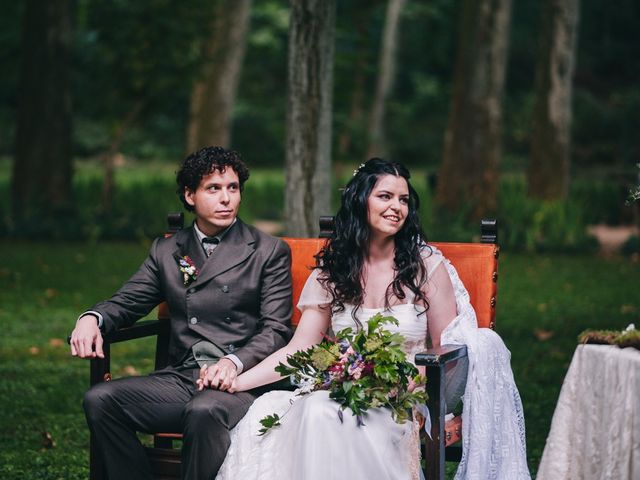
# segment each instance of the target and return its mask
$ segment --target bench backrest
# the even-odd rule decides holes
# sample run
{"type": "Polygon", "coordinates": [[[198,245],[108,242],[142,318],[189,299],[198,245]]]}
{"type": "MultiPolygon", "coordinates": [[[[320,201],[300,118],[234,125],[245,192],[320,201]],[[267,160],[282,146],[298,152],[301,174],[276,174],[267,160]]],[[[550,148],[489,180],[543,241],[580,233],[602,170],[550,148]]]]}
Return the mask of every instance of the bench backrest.
{"type": "MultiPolygon", "coordinates": [[[[468,291],[477,316],[479,327],[494,328],[495,324],[495,312],[497,288],[497,277],[498,247],[494,244],[472,243],[439,243],[435,242],[430,244],[441,250],[444,256],[450,260],[468,291]]],[[[292,252],[293,306],[297,305],[301,291],[311,271],[310,267],[315,265],[314,255],[318,252],[326,240],[311,238],[284,238],[290,247],[292,252]]],[[[301,314],[295,307],[292,322],[294,326],[298,324],[301,314]]]]}

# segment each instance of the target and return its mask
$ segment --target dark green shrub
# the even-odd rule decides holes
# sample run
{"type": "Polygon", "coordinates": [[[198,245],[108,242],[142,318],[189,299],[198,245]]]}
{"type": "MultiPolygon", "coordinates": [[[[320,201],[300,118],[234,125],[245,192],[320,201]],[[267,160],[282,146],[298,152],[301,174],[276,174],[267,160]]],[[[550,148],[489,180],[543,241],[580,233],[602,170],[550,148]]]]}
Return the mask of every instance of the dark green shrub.
{"type": "MultiPolygon", "coordinates": [[[[106,211],[101,207],[102,175],[100,167],[94,164],[81,164],[74,181],[74,211],[64,212],[56,219],[34,219],[27,224],[18,226],[11,224],[8,171],[0,175],[0,224],[3,234],[25,237],[46,236],[53,238],[116,239],[135,239],[155,237],[166,229],[166,213],[184,210],[175,193],[174,167],[166,164],[150,165],[127,165],[119,170],[116,179],[117,185],[110,210],[106,211]]],[[[575,182],[568,200],[552,202],[527,198],[524,175],[503,176],[499,186],[497,217],[499,224],[499,242],[505,248],[514,250],[541,251],[587,252],[596,248],[596,240],[586,234],[586,226],[595,223],[618,223],[633,214],[633,208],[626,205],[623,193],[614,183],[581,180],[575,182]]],[[[424,172],[414,169],[412,182],[421,199],[420,214],[428,239],[436,241],[470,241],[479,239],[479,225],[468,220],[468,208],[462,208],[456,215],[447,214],[436,207],[431,185],[424,172]]],[[[259,220],[284,221],[284,172],[273,170],[254,170],[244,190],[240,214],[247,223],[259,220]]],[[[352,177],[350,168],[331,186],[332,210],[326,214],[334,214],[339,205],[340,189],[352,177]]],[[[192,216],[187,214],[187,223],[191,222],[192,216]]]]}

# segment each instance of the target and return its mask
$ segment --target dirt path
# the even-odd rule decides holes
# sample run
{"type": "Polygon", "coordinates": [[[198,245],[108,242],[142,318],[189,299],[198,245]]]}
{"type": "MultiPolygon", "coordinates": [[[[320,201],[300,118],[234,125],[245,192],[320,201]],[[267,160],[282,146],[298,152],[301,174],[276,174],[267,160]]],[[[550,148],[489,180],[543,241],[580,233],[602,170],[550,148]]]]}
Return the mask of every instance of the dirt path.
{"type": "Polygon", "coordinates": [[[610,226],[602,224],[597,225],[592,225],[587,227],[588,233],[596,238],[599,242],[602,254],[612,254],[619,253],[626,241],[633,235],[638,236],[640,235],[640,229],[635,226],[610,226]]]}

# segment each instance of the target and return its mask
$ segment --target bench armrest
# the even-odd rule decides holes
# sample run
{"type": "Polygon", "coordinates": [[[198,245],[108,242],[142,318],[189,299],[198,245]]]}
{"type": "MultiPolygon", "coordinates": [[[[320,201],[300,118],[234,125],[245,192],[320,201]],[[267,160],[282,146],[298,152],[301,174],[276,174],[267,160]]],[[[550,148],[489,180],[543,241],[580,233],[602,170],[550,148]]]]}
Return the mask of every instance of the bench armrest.
{"type": "Polygon", "coordinates": [[[131,326],[116,330],[108,334],[103,336],[104,342],[114,343],[157,335],[163,331],[163,327],[168,327],[169,321],[165,320],[146,320],[138,322],[131,326]]]}
{"type": "MultiPolygon", "coordinates": [[[[146,320],[137,323],[131,326],[116,330],[105,335],[103,335],[103,341],[106,343],[116,343],[124,341],[158,335],[163,332],[163,326],[166,330],[169,322],[165,320],[146,320]]],[[[70,344],[71,336],[70,333],[67,337],[67,344],[70,344]]]]}
{"type": "Polygon", "coordinates": [[[442,345],[438,347],[429,349],[424,352],[416,354],[415,361],[417,365],[423,365],[428,367],[441,366],[467,356],[467,349],[466,345],[442,345]]]}
{"type": "MultiPolygon", "coordinates": [[[[156,336],[155,370],[166,367],[168,363],[168,348],[170,328],[170,322],[167,318],[162,320],[149,320],[141,321],[129,327],[119,329],[103,336],[103,348],[104,358],[91,358],[90,377],[90,385],[94,385],[99,382],[111,380],[110,367],[110,348],[111,344],[147,337],[156,336]]],[[[71,336],[67,336],[67,343],[70,343],[71,336]]]]}

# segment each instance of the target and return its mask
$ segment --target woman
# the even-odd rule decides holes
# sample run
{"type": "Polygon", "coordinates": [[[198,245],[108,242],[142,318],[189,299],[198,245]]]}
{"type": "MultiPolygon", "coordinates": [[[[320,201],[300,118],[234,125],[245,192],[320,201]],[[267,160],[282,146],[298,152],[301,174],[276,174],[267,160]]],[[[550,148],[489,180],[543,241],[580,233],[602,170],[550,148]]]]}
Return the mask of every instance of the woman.
{"type": "MultiPolygon", "coordinates": [[[[248,390],[281,379],[273,369],[289,355],[319,343],[330,326],[334,331],[360,326],[376,313],[383,312],[394,316],[399,322],[399,326],[387,325],[388,329],[402,334],[405,339],[404,349],[411,362],[417,352],[424,350],[428,333],[434,346],[438,346],[448,328],[455,327],[447,343],[476,343],[477,328],[464,326],[473,314],[466,294],[455,272],[441,254],[427,246],[417,213],[419,199],[409,182],[410,175],[402,165],[373,158],[357,170],[343,192],[341,206],[336,218],[335,231],[317,257],[317,265],[305,285],[298,304],[302,317],[294,336],[289,344],[237,378],[232,391],[248,390]],[[461,320],[461,309],[471,311],[461,320]]],[[[342,423],[338,418],[339,404],[329,398],[325,390],[298,397],[293,392],[273,391],[259,398],[242,421],[233,429],[231,448],[217,478],[221,480],[252,478],[267,480],[348,478],[353,479],[415,479],[420,475],[417,425],[413,422],[397,424],[385,408],[370,409],[364,416],[364,426],[359,426],[356,417],[345,412],[342,423]],[[282,417],[282,425],[262,437],[257,435],[260,418],[276,412],[282,417]]],[[[521,447],[515,446],[522,458],[517,467],[518,475],[498,476],[494,478],[527,478],[523,437],[521,447]]],[[[522,418],[519,397],[511,376],[512,388],[507,396],[513,400],[516,394],[514,424],[522,418]]],[[[471,366],[468,377],[472,376],[475,348],[469,344],[471,366]]],[[[460,478],[466,478],[466,459],[459,467],[460,478]]],[[[493,459],[480,455],[481,459],[495,471],[493,459]]],[[[204,369],[200,377],[206,382],[208,372],[204,369]]],[[[493,478],[482,473],[476,478],[493,478]]],[[[465,394],[465,411],[468,390],[465,394]]]]}

